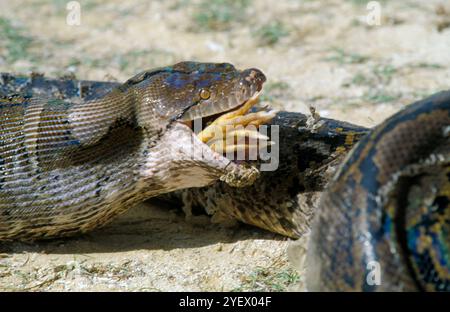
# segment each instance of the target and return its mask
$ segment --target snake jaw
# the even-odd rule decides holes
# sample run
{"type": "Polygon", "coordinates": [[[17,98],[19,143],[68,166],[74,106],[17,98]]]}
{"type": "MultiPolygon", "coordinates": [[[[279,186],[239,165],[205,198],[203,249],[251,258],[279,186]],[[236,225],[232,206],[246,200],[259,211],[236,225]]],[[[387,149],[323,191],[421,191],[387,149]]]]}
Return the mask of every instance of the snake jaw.
{"type": "MultiPolygon", "coordinates": [[[[179,92],[175,96],[172,92],[169,101],[171,110],[163,107],[168,112],[161,115],[163,124],[168,121],[167,126],[155,146],[144,156],[148,159],[143,174],[145,178],[163,179],[164,188],[172,190],[183,188],[204,186],[220,179],[230,185],[241,186],[252,184],[258,176],[259,171],[245,163],[246,160],[256,160],[260,148],[270,144],[268,137],[260,135],[257,129],[260,125],[272,119],[276,111],[249,113],[250,109],[258,102],[260,93],[266,78],[260,70],[253,68],[240,71],[228,64],[211,64],[181,63],[171,68],[178,70],[177,74],[169,75],[164,82],[179,92]],[[185,81],[191,81],[194,91],[188,88],[182,88],[185,81]],[[253,129],[234,129],[235,126],[251,126],[253,129]],[[223,139],[218,139],[213,132],[219,132],[223,139]],[[204,127],[201,122],[213,121],[204,127]],[[166,165],[160,165],[163,161],[166,165]]],[[[148,123],[148,119],[142,118],[143,124],[148,123]]],[[[142,117],[150,115],[142,113],[142,117]]],[[[149,108],[147,104],[142,108],[149,108]]]]}
{"type": "MultiPolygon", "coordinates": [[[[165,154],[177,155],[176,159],[167,161],[177,167],[177,171],[184,170],[184,176],[189,178],[182,181],[175,178],[171,188],[196,187],[204,186],[219,179],[232,186],[239,187],[250,185],[259,177],[259,171],[255,168],[240,160],[256,159],[259,149],[272,144],[267,136],[264,136],[258,132],[258,127],[275,117],[276,110],[249,113],[250,109],[258,103],[265,77],[259,70],[249,69],[241,72],[246,85],[245,92],[239,98],[233,93],[217,102],[210,103],[210,107],[204,106],[191,108],[169,128],[165,134],[166,138],[162,138],[161,142],[184,142],[175,146],[166,146],[155,150],[171,149],[165,154]],[[206,127],[203,127],[203,122],[207,123],[206,127]]],[[[152,159],[164,159],[164,155],[150,155],[149,160],[152,164],[149,168],[157,167],[152,163],[152,159]]],[[[153,174],[151,170],[144,173],[149,176],[153,174]]]]}
{"type": "Polygon", "coordinates": [[[234,187],[242,187],[250,185],[259,177],[259,170],[244,162],[237,162],[225,156],[243,150],[248,153],[256,148],[266,146],[271,144],[268,137],[260,134],[256,127],[270,120],[275,116],[276,111],[248,113],[253,106],[258,102],[259,91],[241,105],[234,109],[218,115],[209,125],[199,132],[194,131],[196,121],[177,121],[164,134],[160,141],[161,145],[152,150],[147,157],[147,168],[144,172],[144,177],[154,177],[160,175],[162,180],[165,180],[165,187],[172,190],[191,187],[202,187],[218,180],[222,181],[234,187]],[[162,172],[160,162],[170,163],[170,168],[162,172]],[[217,131],[224,136],[219,139],[213,134],[217,131]],[[253,126],[253,129],[240,129],[244,126],[253,126]],[[247,139],[243,144],[239,139],[247,139]],[[175,145],[171,142],[184,142],[175,145]],[[239,130],[236,126],[240,126],[239,130]]]}

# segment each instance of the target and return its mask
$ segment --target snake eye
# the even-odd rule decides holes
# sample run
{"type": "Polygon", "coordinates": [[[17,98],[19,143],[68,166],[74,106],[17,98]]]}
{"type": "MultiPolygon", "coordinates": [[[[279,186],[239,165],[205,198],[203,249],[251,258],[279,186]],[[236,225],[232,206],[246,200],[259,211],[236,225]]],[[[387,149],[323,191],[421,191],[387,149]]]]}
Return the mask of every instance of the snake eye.
{"type": "Polygon", "coordinates": [[[209,99],[211,95],[210,91],[206,90],[207,89],[202,89],[200,92],[200,98],[204,100],[205,100],[209,99]]]}

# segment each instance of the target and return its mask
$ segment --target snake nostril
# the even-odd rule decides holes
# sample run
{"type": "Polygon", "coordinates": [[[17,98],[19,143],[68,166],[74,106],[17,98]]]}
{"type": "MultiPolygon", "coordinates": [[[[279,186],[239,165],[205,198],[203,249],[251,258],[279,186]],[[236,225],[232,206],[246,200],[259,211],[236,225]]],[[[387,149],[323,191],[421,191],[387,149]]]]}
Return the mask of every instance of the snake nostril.
{"type": "Polygon", "coordinates": [[[258,69],[254,68],[250,68],[243,71],[243,75],[245,78],[245,80],[252,84],[255,84],[257,87],[257,91],[261,91],[263,83],[267,80],[264,74],[258,69]]]}

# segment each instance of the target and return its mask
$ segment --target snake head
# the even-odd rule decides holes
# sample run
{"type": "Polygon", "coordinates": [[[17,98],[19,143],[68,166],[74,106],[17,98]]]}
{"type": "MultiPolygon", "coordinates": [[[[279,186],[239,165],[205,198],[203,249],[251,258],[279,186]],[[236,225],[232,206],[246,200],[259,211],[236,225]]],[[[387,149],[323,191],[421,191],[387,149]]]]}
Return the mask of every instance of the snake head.
{"type": "Polygon", "coordinates": [[[126,82],[123,87],[132,86],[135,91],[139,123],[152,128],[155,117],[161,125],[165,122],[178,121],[188,122],[193,120],[223,113],[238,107],[244,103],[261,90],[266,78],[260,70],[252,68],[241,71],[236,69],[232,64],[224,63],[181,62],[174,65],[140,73],[126,82]]]}
{"type": "Polygon", "coordinates": [[[266,78],[260,70],[252,68],[240,71],[229,63],[210,63],[182,62],[172,66],[141,73],[128,81],[124,86],[132,88],[135,98],[135,109],[138,124],[152,133],[160,131],[162,137],[148,153],[145,175],[153,178],[157,177],[165,181],[166,188],[175,189],[190,187],[201,187],[220,179],[233,186],[245,186],[253,183],[259,174],[258,170],[243,163],[237,163],[214,151],[198,138],[194,130],[194,124],[198,125],[199,120],[215,119],[228,112],[237,109],[258,95],[266,78]]]}

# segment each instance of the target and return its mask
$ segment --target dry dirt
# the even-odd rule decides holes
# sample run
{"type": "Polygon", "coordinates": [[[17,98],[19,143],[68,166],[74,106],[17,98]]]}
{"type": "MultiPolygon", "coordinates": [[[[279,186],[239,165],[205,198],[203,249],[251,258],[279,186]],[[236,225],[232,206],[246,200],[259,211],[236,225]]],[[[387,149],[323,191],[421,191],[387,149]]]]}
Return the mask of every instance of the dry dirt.
{"type": "MultiPolygon", "coordinates": [[[[81,0],[81,26],[69,26],[66,22],[66,0],[38,0],[16,1],[0,0],[0,71],[23,72],[37,71],[53,77],[73,73],[82,79],[123,81],[141,70],[185,60],[230,62],[239,67],[256,67],[262,69],[268,78],[263,99],[274,106],[289,110],[307,112],[309,104],[315,106],[322,116],[340,119],[367,126],[374,126],[407,104],[440,90],[447,89],[450,83],[450,6],[446,0],[381,1],[381,25],[369,26],[366,22],[366,1],[359,0],[305,1],[283,0],[239,0],[107,1],[81,0]]],[[[289,240],[245,225],[223,229],[203,218],[187,223],[180,211],[170,207],[143,204],[104,229],[79,238],[35,244],[0,245],[0,290],[110,290],[187,291],[246,290],[302,290],[302,271],[296,273],[288,264],[286,252],[289,240]]]]}

